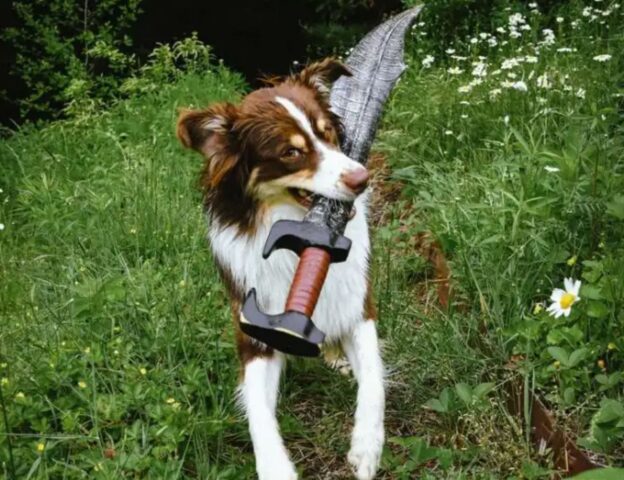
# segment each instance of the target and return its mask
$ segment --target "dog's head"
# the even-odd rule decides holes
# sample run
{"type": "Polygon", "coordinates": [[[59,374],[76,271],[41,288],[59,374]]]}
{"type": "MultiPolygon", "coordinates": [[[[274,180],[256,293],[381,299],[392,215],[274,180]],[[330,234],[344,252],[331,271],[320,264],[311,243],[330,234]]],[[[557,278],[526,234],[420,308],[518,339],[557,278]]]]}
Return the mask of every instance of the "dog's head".
{"type": "Polygon", "coordinates": [[[333,59],[328,59],[312,64],[297,74],[280,79],[272,79],[269,86],[255,91],[246,96],[239,105],[219,103],[202,110],[189,110],[181,112],[177,127],[177,134],[183,145],[201,152],[206,160],[202,183],[207,192],[209,204],[232,198],[242,207],[249,208],[262,204],[290,203],[305,208],[309,207],[313,192],[334,199],[351,201],[367,187],[368,173],[364,167],[350,159],[340,151],[341,127],[339,119],[330,111],[328,96],[331,83],[343,75],[351,75],[346,66],[333,59]]]}

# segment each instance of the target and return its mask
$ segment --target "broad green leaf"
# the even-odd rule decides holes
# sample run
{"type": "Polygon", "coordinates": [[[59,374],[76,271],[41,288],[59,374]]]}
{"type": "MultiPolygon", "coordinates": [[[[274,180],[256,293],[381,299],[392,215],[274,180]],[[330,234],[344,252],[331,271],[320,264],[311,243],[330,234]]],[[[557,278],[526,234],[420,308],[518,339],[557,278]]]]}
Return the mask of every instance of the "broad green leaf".
{"type": "Polygon", "coordinates": [[[611,201],[607,203],[606,213],[620,220],[624,220],[624,195],[619,194],[615,196],[611,201]]]}
{"type": "Polygon", "coordinates": [[[558,360],[562,364],[567,366],[569,359],[569,355],[566,349],[562,347],[548,347],[547,351],[548,351],[551,356],[556,360],[558,360]]]}
{"type": "Polygon", "coordinates": [[[473,394],[472,389],[468,384],[464,383],[459,383],[455,385],[455,389],[459,397],[464,403],[468,405],[472,403],[473,398],[473,394]]]}
{"type": "Polygon", "coordinates": [[[489,383],[482,383],[478,385],[474,388],[473,395],[476,399],[483,399],[489,392],[495,388],[495,384],[491,382],[487,382],[489,383]]]}
{"type": "Polygon", "coordinates": [[[624,479],[624,469],[614,468],[606,468],[602,469],[596,469],[587,471],[571,478],[574,480],[620,480],[624,479]]]}
{"type": "Polygon", "coordinates": [[[571,353],[569,357],[568,364],[569,367],[573,367],[577,365],[584,359],[585,359],[587,353],[587,349],[586,348],[582,348],[576,350],[571,353]]]}
{"type": "Polygon", "coordinates": [[[590,301],[588,306],[587,311],[588,316],[595,318],[602,318],[606,317],[609,313],[609,309],[604,303],[596,301],[590,301]]]}
{"type": "Polygon", "coordinates": [[[580,296],[582,299],[601,300],[604,298],[602,294],[601,290],[598,286],[594,285],[586,285],[581,286],[580,296]]]}

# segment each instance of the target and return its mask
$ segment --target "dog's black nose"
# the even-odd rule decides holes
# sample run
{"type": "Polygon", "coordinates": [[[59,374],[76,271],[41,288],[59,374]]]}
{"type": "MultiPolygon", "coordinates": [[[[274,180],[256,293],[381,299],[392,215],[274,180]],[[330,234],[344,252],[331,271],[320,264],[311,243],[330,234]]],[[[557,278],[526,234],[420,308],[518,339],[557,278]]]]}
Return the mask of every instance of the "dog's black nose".
{"type": "Polygon", "coordinates": [[[346,172],[341,175],[341,179],[344,184],[355,193],[358,194],[364,191],[368,184],[369,177],[369,173],[367,169],[362,167],[352,170],[346,172]]]}

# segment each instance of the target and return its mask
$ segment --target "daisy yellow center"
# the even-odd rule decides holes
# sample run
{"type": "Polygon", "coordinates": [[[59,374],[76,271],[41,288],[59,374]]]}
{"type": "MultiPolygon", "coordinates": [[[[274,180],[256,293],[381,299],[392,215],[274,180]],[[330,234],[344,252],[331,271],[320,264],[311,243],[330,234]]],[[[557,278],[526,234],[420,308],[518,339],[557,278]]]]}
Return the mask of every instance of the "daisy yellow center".
{"type": "Polygon", "coordinates": [[[574,302],[576,298],[577,297],[573,294],[568,292],[566,292],[561,298],[559,302],[562,309],[566,309],[571,307],[571,306],[574,302]]]}

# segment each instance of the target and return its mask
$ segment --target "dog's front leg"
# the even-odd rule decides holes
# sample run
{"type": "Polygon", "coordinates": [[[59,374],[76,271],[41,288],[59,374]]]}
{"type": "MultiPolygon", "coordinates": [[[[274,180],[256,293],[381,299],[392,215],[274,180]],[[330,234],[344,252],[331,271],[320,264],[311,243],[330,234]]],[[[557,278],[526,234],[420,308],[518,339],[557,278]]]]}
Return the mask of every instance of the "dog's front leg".
{"type": "Polygon", "coordinates": [[[241,397],[248,420],[250,433],[253,445],[256,462],[256,468],[259,480],[297,480],[297,474],[285,447],[279,432],[279,428],[275,413],[279,386],[279,380],[284,360],[281,354],[274,353],[268,356],[257,356],[246,363],[244,369],[244,378],[240,388],[241,397]]]}
{"type": "Polygon", "coordinates": [[[384,371],[379,348],[375,321],[369,319],[358,323],[354,329],[352,335],[343,342],[343,347],[351,365],[358,384],[357,403],[354,426],[348,459],[353,467],[358,480],[370,480],[374,477],[378,468],[384,441],[384,411],[385,403],[384,380],[384,371]]]}

